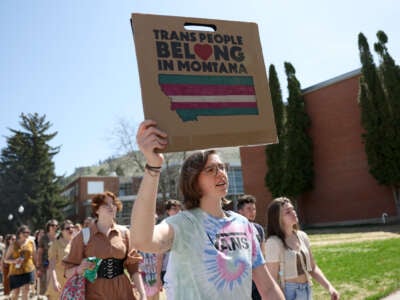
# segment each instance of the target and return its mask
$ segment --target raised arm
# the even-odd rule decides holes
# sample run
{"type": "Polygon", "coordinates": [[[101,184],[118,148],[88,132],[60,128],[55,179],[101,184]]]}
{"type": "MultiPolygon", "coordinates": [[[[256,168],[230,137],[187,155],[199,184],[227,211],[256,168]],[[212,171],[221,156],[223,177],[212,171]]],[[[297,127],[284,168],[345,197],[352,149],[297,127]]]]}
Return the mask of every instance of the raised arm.
{"type": "Polygon", "coordinates": [[[164,160],[163,154],[156,152],[165,148],[167,144],[167,135],[156,127],[156,121],[146,120],[140,124],[136,137],[138,145],[146,160],[146,167],[136,199],[132,210],[131,219],[131,226],[130,230],[133,247],[142,251],[152,253],[159,253],[170,249],[173,240],[174,232],[170,225],[164,223],[154,226],[154,216],[156,209],[156,202],[161,168],[164,160]]]}

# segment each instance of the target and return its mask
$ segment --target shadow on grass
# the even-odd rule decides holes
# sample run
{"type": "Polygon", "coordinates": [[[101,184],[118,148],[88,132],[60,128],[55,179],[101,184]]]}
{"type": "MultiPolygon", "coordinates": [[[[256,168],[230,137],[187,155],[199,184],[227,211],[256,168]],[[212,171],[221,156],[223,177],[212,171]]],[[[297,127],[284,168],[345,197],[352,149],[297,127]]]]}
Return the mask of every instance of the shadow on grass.
{"type": "Polygon", "coordinates": [[[309,234],[325,234],[329,233],[333,234],[338,233],[348,233],[379,232],[386,232],[400,235],[400,224],[385,224],[379,225],[374,224],[374,225],[343,226],[331,227],[320,227],[316,228],[310,227],[304,227],[303,229],[309,234]]]}

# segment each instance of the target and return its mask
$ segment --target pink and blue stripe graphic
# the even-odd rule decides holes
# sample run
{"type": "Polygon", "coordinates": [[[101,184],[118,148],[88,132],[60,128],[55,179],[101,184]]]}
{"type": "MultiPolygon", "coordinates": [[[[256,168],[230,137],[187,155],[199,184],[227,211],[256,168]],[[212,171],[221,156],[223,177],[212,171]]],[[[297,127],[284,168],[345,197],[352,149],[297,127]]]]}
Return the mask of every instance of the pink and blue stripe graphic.
{"type": "Polygon", "coordinates": [[[258,115],[258,111],[253,80],[252,76],[213,76],[183,75],[159,74],[159,82],[161,89],[171,100],[171,110],[176,111],[180,118],[184,121],[193,121],[197,120],[197,116],[216,116],[239,115],[258,115]]]}

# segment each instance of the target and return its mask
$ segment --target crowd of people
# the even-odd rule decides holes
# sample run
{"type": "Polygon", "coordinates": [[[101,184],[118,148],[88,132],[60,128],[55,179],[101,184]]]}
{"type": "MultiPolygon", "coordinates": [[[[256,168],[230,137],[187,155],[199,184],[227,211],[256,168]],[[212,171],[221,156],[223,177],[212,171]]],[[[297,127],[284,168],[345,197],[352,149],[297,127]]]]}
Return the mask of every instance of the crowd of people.
{"type": "Polygon", "coordinates": [[[47,299],[59,299],[59,294],[66,280],[64,273],[64,267],[62,260],[69,251],[72,238],[79,233],[81,227],[79,223],[74,224],[72,221],[68,220],[63,221],[60,227],[57,220],[51,219],[46,224],[44,229],[38,229],[32,234],[30,228],[26,225],[21,225],[15,234],[6,234],[3,244],[3,236],[0,236],[0,278],[2,282],[4,299],[17,299],[21,297],[28,300],[32,295],[42,296],[47,296],[47,299]]]}
{"type": "MultiPolygon", "coordinates": [[[[147,253],[136,250],[132,247],[129,229],[116,223],[116,213],[122,209],[122,203],[114,193],[107,191],[96,195],[91,200],[92,212],[95,217],[87,217],[83,222],[83,226],[68,219],[61,222],[52,219],[47,222],[44,229],[36,230],[32,235],[28,225],[23,225],[18,228],[16,234],[6,234],[5,242],[0,235],[1,277],[5,299],[29,299],[31,295],[44,296],[50,300],[60,299],[63,288],[69,278],[77,274],[82,274],[93,267],[93,262],[89,262],[86,258],[93,257],[102,258],[95,282],[86,281],[86,299],[162,299],[163,283],[162,279],[165,273],[168,254],[159,257],[154,253],[147,253]],[[87,228],[90,236],[85,244],[82,228],[87,228]]],[[[172,199],[165,203],[166,217],[178,213],[182,208],[181,202],[172,199]]],[[[156,215],[155,222],[159,221],[156,215]]]]}
{"type": "Polygon", "coordinates": [[[165,203],[165,219],[158,219],[156,207],[160,175],[164,158],[161,152],[167,145],[167,135],[159,129],[154,121],[146,120],[140,126],[136,135],[138,145],[146,160],[145,170],[132,211],[130,228],[116,223],[116,213],[122,209],[122,203],[114,193],[107,191],[96,195],[91,199],[92,217],[84,220],[83,225],[66,220],[59,222],[51,218],[43,230],[37,230],[32,237],[29,227],[25,225],[20,226],[15,234],[7,234],[4,244],[0,241],[2,276],[5,294],[16,300],[21,293],[23,299],[28,299],[31,290],[50,299],[59,299],[66,282],[74,276],[85,275],[88,270],[95,270],[95,280],[85,280],[85,299],[91,300],[108,299],[147,300],[172,299],[284,299],[289,300],[312,299],[312,279],[322,285],[329,293],[332,300],[337,300],[341,297],[315,262],[307,234],[300,230],[297,215],[290,199],[282,197],[274,199],[268,208],[266,235],[262,226],[256,223],[256,198],[250,195],[244,195],[238,198],[236,212],[225,208],[229,202],[226,198],[229,184],[226,165],[215,150],[197,151],[188,156],[182,165],[179,183],[184,202],[172,199],[165,203]],[[92,258],[100,259],[98,265],[92,258]]]}

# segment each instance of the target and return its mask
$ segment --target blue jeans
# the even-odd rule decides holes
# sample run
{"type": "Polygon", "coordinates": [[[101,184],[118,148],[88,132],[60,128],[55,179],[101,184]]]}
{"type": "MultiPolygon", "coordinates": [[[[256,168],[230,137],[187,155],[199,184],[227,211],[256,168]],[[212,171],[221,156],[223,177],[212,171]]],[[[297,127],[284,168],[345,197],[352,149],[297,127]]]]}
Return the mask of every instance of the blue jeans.
{"type": "Polygon", "coordinates": [[[307,283],[297,283],[285,282],[285,287],[284,291],[285,297],[286,300],[312,300],[312,290],[311,286],[307,283]]]}

